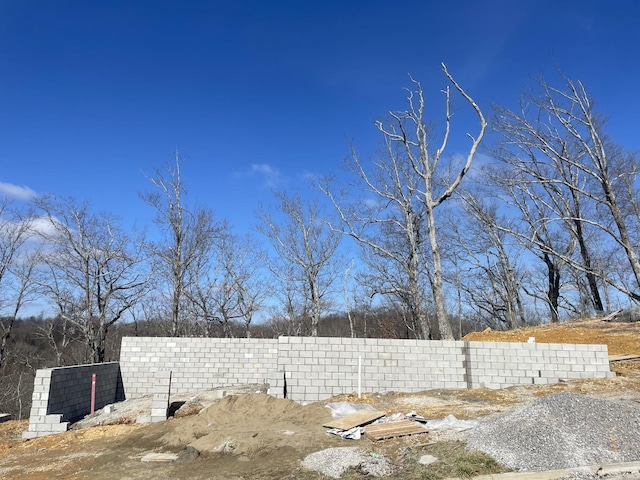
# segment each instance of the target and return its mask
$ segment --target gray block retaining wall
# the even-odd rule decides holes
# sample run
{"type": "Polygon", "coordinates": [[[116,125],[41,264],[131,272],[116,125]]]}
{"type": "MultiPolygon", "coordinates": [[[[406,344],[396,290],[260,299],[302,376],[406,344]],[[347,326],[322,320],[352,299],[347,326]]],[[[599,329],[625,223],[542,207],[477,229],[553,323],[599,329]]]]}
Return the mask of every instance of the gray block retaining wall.
{"type": "Polygon", "coordinates": [[[79,419],[90,413],[91,407],[92,375],[96,373],[95,410],[99,409],[107,405],[124,399],[124,391],[118,362],[105,363],[43,369],[37,370],[34,385],[28,430],[23,433],[23,438],[32,438],[68,430],[68,423],[79,419]]]}
{"type": "MultiPolygon", "coordinates": [[[[332,337],[281,337],[276,339],[177,338],[158,337],[125,337],[122,341],[120,362],[38,370],[35,378],[29,427],[22,437],[30,438],[66,431],[69,423],[86,415],[90,410],[92,373],[97,373],[95,409],[125,398],[134,398],[154,393],[157,377],[171,378],[171,392],[180,393],[248,383],[270,383],[270,394],[302,402],[310,402],[357,391],[359,382],[363,392],[416,391],[429,389],[502,388],[516,385],[554,383],[561,379],[602,378],[616,376],[609,370],[607,345],[550,344],[338,338],[332,337]]],[[[168,400],[162,397],[162,410],[168,400]]]]}
{"type": "Polygon", "coordinates": [[[358,386],[358,363],[361,363],[361,386],[363,392],[414,391],[439,388],[458,389],[482,387],[501,388],[516,385],[557,382],[561,379],[614,377],[615,373],[610,372],[606,345],[549,344],[340,338],[330,337],[282,337],[276,339],[169,338],[165,337],[124,337],[122,343],[120,362],[125,391],[128,399],[152,393],[155,373],[162,370],[172,371],[172,392],[186,392],[244,383],[270,383],[270,394],[303,402],[317,401],[333,395],[354,392],[358,386]]]}
{"type": "Polygon", "coordinates": [[[615,377],[615,373],[610,371],[607,345],[529,343],[475,342],[466,342],[467,370],[467,380],[468,388],[504,388],[517,385],[558,383],[562,379],[598,378],[615,377]]]}
{"type": "Polygon", "coordinates": [[[278,370],[278,339],[272,339],[155,337],[124,337],[121,344],[120,363],[123,381],[127,398],[134,398],[154,393],[154,373],[161,371],[172,371],[171,392],[181,393],[211,389],[220,386],[227,386],[250,383],[268,383],[278,370]]]}
{"type": "Polygon", "coordinates": [[[465,380],[466,366],[463,348],[464,342],[414,340],[335,338],[279,337],[279,348],[278,369],[281,374],[271,386],[272,393],[278,396],[285,396],[300,402],[316,401],[330,396],[358,391],[358,367],[360,363],[362,390],[380,392],[397,391],[410,392],[438,388],[462,389],[468,387],[465,380]]]}

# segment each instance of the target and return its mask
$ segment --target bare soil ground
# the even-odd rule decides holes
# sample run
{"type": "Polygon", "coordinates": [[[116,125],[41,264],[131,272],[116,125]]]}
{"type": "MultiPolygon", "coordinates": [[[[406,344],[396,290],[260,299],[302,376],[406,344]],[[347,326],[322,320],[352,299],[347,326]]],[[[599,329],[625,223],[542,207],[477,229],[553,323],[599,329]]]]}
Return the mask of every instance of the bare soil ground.
{"type": "MultiPolygon", "coordinates": [[[[329,401],[346,401],[367,403],[388,413],[415,411],[422,416],[433,419],[452,414],[461,419],[471,419],[498,412],[547,394],[563,391],[592,394],[640,403],[640,359],[612,363],[611,367],[618,375],[612,379],[572,381],[551,385],[535,385],[497,390],[482,389],[464,390],[433,390],[411,394],[366,392],[360,400],[351,395],[303,406],[287,400],[273,398],[260,392],[260,386],[249,386],[235,391],[228,389],[228,396],[220,399],[220,391],[183,396],[184,405],[168,421],[154,424],[133,424],[135,416],[150,409],[150,399],[142,399],[118,404],[112,414],[94,416],[76,424],[70,432],[31,440],[21,440],[20,435],[27,427],[28,421],[11,421],[0,424],[0,478],[15,479],[243,479],[322,478],[318,475],[301,472],[298,461],[308,454],[333,446],[356,446],[397,459],[408,448],[415,450],[440,439],[429,434],[374,443],[367,439],[348,441],[327,434],[321,425],[331,419],[330,412],[325,406],[329,401]],[[172,463],[147,463],[140,460],[149,452],[170,452],[180,454],[179,460],[172,463]],[[198,457],[190,446],[201,452],[198,457]]],[[[478,341],[524,341],[533,336],[540,343],[585,343],[608,344],[610,354],[640,354],[640,323],[607,323],[597,320],[586,320],[501,332],[486,331],[469,335],[464,339],[478,341]]]]}

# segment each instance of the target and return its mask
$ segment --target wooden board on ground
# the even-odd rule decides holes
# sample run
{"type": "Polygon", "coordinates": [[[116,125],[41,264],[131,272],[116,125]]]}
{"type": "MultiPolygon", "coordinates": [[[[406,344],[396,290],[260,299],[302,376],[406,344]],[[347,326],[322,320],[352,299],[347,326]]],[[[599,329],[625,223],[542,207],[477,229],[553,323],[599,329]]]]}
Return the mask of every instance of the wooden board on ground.
{"type": "Polygon", "coordinates": [[[384,423],[366,426],[364,429],[365,435],[374,440],[380,440],[410,435],[429,433],[420,423],[409,420],[402,420],[400,421],[384,423]]]}
{"type": "Polygon", "coordinates": [[[142,462],[151,463],[168,463],[176,461],[179,457],[178,454],[172,453],[156,453],[152,452],[147,454],[142,458],[142,462]]]}
{"type": "Polygon", "coordinates": [[[344,430],[349,430],[355,427],[367,424],[384,416],[385,412],[366,410],[360,410],[360,411],[350,414],[325,424],[322,426],[329,428],[338,428],[344,430]]]}
{"type": "Polygon", "coordinates": [[[640,355],[636,354],[617,354],[615,355],[609,355],[609,362],[615,362],[619,361],[628,360],[640,359],[640,355]]]}

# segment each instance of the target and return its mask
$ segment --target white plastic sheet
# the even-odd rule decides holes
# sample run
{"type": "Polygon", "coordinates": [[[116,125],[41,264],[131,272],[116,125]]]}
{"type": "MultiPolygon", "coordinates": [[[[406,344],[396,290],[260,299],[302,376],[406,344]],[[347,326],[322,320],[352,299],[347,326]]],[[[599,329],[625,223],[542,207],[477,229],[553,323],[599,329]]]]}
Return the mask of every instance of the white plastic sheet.
{"type": "Polygon", "coordinates": [[[473,420],[459,420],[453,415],[449,415],[441,420],[428,420],[425,424],[426,428],[431,431],[442,431],[446,430],[451,431],[462,431],[474,428],[478,426],[480,422],[473,420]]]}
{"type": "Polygon", "coordinates": [[[334,402],[326,405],[331,411],[332,418],[340,418],[359,411],[364,410],[369,410],[373,411],[375,410],[371,405],[365,404],[354,404],[347,402],[334,402]]]}

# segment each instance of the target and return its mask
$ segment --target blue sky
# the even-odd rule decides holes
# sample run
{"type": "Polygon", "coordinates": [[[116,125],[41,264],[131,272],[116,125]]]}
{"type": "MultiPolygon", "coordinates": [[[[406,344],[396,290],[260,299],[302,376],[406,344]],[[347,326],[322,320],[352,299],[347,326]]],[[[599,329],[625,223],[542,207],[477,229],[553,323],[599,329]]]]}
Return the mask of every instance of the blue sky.
{"type": "MultiPolygon", "coordinates": [[[[640,149],[637,114],[640,109],[640,28],[640,1],[571,1],[525,0],[436,2],[426,1],[297,1],[175,2],[157,1],[0,0],[0,193],[7,195],[50,193],[90,200],[95,210],[106,210],[122,216],[126,224],[151,225],[152,211],[137,196],[151,188],[143,173],[165,166],[177,148],[187,160],[183,172],[191,201],[209,206],[243,232],[255,223],[254,212],[260,202],[270,202],[272,187],[293,188],[302,185],[306,176],[337,172],[348,151],[348,140],[352,140],[364,156],[374,151],[379,138],[373,121],[405,106],[403,87],[409,86],[407,72],[422,82],[433,119],[442,119],[440,90],[447,84],[439,68],[442,61],[488,114],[492,102],[514,107],[521,91],[537,73],[553,74],[554,62],[570,77],[584,81],[610,119],[611,136],[630,150],[640,149]]],[[[472,131],[462,118],[458,129],[472,131]]]]}

